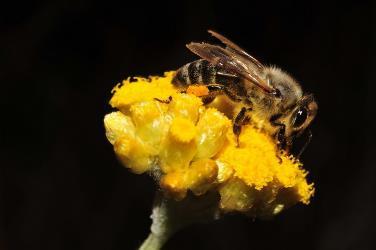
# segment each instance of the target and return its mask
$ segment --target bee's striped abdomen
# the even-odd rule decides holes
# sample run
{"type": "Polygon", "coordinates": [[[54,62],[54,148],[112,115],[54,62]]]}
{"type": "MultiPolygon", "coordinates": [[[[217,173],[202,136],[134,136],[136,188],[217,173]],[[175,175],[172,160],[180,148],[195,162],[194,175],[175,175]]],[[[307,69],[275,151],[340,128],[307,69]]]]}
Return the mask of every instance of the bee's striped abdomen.
{"type": "Polygon", "coordinates": [[[215,82],[217,71],[216,67],[205,60],[201,59],[196,61],[189,63],[180,68],[176,73],[175,78],[174,76],[173,82],[176,86],[183,87],[187,87],[191,84],[211,84],[215,82]]]}
{"type": "Polygon", "coordinates": [[[208,88],[212,96],[220,94],[224,94],[234,101],[240,101],[246,92],[243,85],[240,80],[237,76],[227,72],[224,69],[214,65],[203,59],[202,59],[189,63],[178,69],[172,81],[174,85],[183,90],[187,89],[189,85],[198,84],[209,85],[208,88]]]}

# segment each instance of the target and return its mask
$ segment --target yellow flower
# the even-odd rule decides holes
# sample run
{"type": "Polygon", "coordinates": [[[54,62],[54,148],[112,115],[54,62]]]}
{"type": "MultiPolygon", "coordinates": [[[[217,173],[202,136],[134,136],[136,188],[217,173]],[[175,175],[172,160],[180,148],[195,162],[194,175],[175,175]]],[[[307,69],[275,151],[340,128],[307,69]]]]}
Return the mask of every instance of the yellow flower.
{"type": "Polygon", "coordinates": [[[134,172],[139,174],[147,172],[157,178],[160,186],[165,194],[179,200],[184,199],[189,190],[196,195],[201,195],[209,191],[218,192],[220,196],[219,207],[222,211],[238,211],[253,216],[268,216],[273,215],[298,202],[308,204],[314,192],[313,184],[308,184],[306,177],[307,173],[300,162],[292,156],[278,150],[273,138],[263,132],[260,126],[253,126],[256,122],[243,126],[239,139],[239,147],[232,131],[231,105],[223,97],[219,97],[209,106],[204,106],[199,96],[207,95],[207,90],[201,86],[193,86],[185,93],[180,93],[171,83],[174,72],[167,72],[164,77],[136,78],[134,82],[127,79],[113,89],[114,94],[110,102],[111,106],[119,110],[105,116],[104,122],[106,130],[106,135],[120,161],[134,172]]]}
{"type": "Polygon", "coordinates": [[[188,143],[193,140],[196,134],[196,128],[194,123],[188,119],[179,117],[176,117],[172,122],[170,129],[171,136],[176,140],[183,143],[188,143]]]}

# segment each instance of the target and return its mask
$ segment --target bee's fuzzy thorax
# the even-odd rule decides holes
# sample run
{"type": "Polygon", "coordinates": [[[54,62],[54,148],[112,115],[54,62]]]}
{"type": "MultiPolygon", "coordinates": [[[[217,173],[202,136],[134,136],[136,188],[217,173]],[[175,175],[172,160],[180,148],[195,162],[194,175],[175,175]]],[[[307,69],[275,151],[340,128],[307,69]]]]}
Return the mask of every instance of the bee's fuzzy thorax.
{"type": "Polygon", "coordinates": [[[276,66],[272,65],[273,66],[265,67],[263,73],[264,77],[270,80],[270,84],[274,87],[278,89],[281,93],[283,100],[283,102],[286,107],[298,102],[303,96],[303,91],[301,87],[297,81],[293,77],[283,70],[276,66]]]}

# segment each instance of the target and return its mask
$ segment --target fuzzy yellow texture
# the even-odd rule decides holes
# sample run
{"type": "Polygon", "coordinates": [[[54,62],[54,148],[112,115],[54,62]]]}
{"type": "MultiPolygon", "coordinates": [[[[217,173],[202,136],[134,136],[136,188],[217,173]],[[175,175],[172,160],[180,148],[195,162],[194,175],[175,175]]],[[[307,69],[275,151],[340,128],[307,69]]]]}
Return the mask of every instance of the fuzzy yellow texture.
{"type": "Polygon", "coordinates": [[[107,138],[114,147],[115,152],[122,163],[134,172],[139,174],[145,172],[158,173],[161,188],[169,195],[178,200],[184,198],[188,190],[199,196],[210,190],[218,191],[221,197],[219,206],[224,211],[240,211],[254,216],[271,215],[277,214],[283,209],[298,202],[308,204],[310,199],[314,192],[313,184],[308,184],[306,178],[307,173],[302,168],[302,164],[291,156],[278,151],[274,140],[269,136],[251,125],[243,126],[239,139],[239,147],[231,128],[231,120],[214,107],[207,107],[203,105],[200,98],[194,95],[195,92],[183,93],[175,89],[171,83],[174,72],[167,72],[164,77],[137,78],[133,81],[127,80],[115,87],[113,91],[114,95],[110,101],[111,106],[120,110],[106,115],[104,120],[107,138]]]}

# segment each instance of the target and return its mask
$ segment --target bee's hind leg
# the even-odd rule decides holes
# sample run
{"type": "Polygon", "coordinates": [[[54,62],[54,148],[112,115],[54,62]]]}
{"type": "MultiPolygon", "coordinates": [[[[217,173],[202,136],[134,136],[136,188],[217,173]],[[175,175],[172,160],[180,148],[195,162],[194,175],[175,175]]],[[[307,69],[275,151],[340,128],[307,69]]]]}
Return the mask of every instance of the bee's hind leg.
{"type": "Polygon", "coordinates": [[[202,97],[202,101],[204,105],[210,104],[215,98],[217,96],[211,95],[207,95],[209,96],[204,96],[202,97]]]}
{"type": "Polygon", "coordinates": [[[204,105],[210,104],[216,97],[217,95],[224,94],[226,91],[226,87],[222,85],[216,84],[210,84],[206,85],[206,86],[209,91],[209,94],[205,96],[202,97],[202,102],[203,100],[204,105]]]}
{"type": "Polygon", "coordinates": [[[226,86],[219,84],[209,84],[205,86],[207,87],[209,91],[209,95],[203,97],[203,100],[204,104],[208,104],[212,102],[218,94],[219,95],[224,94],[229,97],[232,101],[239,102],[242,100],[234,93],[234,90],[226,86]]]}

